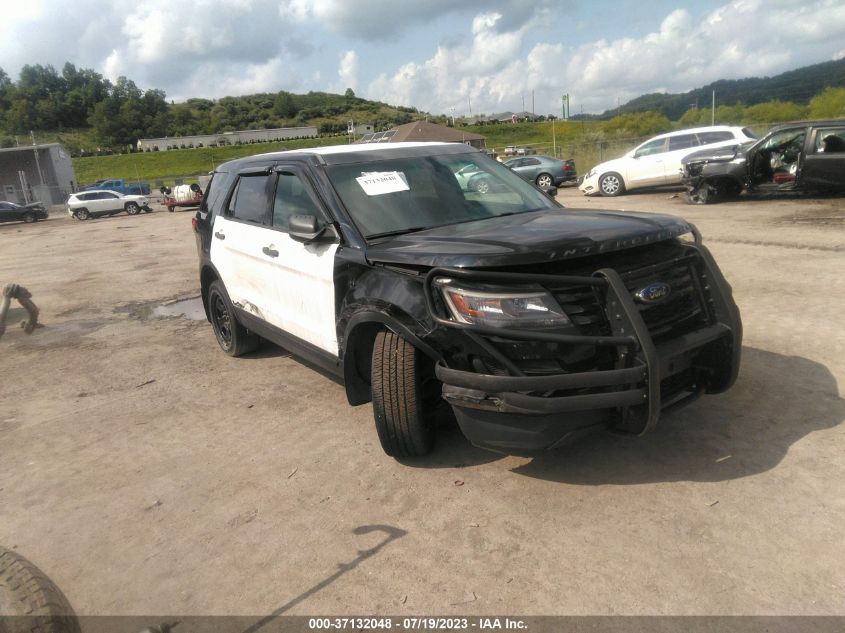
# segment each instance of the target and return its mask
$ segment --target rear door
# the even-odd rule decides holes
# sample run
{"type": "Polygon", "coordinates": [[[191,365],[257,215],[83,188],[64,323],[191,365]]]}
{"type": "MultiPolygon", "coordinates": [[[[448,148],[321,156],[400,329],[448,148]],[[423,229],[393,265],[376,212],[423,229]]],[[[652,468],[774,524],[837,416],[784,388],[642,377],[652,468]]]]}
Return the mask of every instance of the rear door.
{"type": "Polygon", "coordinates": [[[663,182],[666,184],[675,184],[681,182],[681,161],[683,157],[696,150],[699,145],[699,140],[696,134],[680,134],[678,135],[669,137],[667,151],[664,156],[664,173],[663,182]]]}
{"type": "Polygon", "coordinates": [[[539,159],[532,157],[529,157],[521,159],[519,166],[513,169],[521,176],[528,181],[532,181],[539,172],[541,163],[539,159]]]}
{"type": "Polygon", "coordinates": [[[845,189],[845,125],[817,128],[808,140],[800,176],[801,186],[810,189],[845,189]]]}
{"type": "Polygon", "coordinates": [[[272,190],[272,180],[269,168],[252,170],[240,174],[224,210],[215,217],[212,229],[210,258],[219,273],[233,304],[237,307],[280,328],[284,325],[274,313],[275,300],[274,277],[275,269],[274,260],[267,252],[272,240],[272,232],[270,228],[270,198],[272,190]]]}

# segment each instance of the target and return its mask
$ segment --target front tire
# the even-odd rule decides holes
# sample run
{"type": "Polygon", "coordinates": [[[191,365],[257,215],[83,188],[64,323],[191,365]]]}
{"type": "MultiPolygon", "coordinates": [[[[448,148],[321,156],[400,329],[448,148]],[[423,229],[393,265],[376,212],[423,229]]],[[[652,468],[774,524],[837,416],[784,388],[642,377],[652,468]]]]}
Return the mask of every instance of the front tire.
{"type": "Polygon", "coordinates": [[[140,212],[140,208],[138,204],[133,202],[130,202],[125,205],[126,214],[131,215],[136,215],[140,212]]]}
{"type": "Polygon", "coordinates": [[[482,178],[473,183],[473,186],[476,192],[484,195],[490,192],[490,183],[486,178],[482,178]]]}
{"type": "Polygon", "coordinates": [[[553,180],[551,175],[543,173],[537,176],[536,181],[537,186],[543,189],[549,189],[553,184],[553,180]]]}
{"type": "Polygon", "coordinates": [[[38,631],[45,633],[80,633],[80,626],[72,608],[64,595],[54,583],[35,565],[14,551],[0,547],[0,614],[13,617],[4,617],[0,623],[0,631],[7,633],[38,631]]]}
{"type": "Polygon", "coordinates": [[[699,204],[704,205],[713,203],[716,198],[716,190],[711,184],[704,183],[695,189],[687,192],[687,202],[690,204],[699,204]]]}
{"type": "Polygon", "coordinates": [[[434,443],[434,400],[437,396],[435,389],[437,384],[433,376],[433,367],[428,358],[402,337],[392,332],[384,331],[378,333],[374,344],[371,369],[373,410],[376,428],[381,445],[386,454],[398,458],[419,457],[430,452],[434,443]]]}
{"type": "Polygon", "coordinates": [[[603,196],[614,197],[623,194],[625,191],[625,186],[624,181],[620,174],[612,171],[601,176],[599,180],[599,190],[603,196]]]}
{"type": "Polygon", "coordinates": [[[30,211],[23,213],[22,218],[23,222],[28,223],[32,223],[36,221],[36,217],[34,213],[30,211]]]}
{"type": "Polygon", "coordinates": [[[257,348],[260,341],[259,337],[248,330],[238,322],[231,302],[223,284],[220,280],[216,280],[210,285],[208,297],[209,314],[214,332],[221,349],[229,356],[236,357],[253,351],[257,348]]]}

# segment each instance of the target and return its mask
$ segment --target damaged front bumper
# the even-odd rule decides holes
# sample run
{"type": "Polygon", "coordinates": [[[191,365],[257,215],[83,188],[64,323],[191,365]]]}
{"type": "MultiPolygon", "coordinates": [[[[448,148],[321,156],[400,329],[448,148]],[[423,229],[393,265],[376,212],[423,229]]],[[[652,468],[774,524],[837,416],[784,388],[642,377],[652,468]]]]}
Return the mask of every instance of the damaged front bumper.
{"type": "Polygon", "coordinates": [[[739,312],[732,298],[730,288],[696,232],[696,243],[685,246],[690,264],[691,291],[702,312],[694,328],[655,340],[631,291],[632,272],[602,267],[589,276],[543,275],[520,273],[493,273],[446,268],[431,270],[426,279],[426,294],[430,315],[438,325],[462,331],[467,343],[495,362],[496,372],[484,371],[485,365],[446,361],[438,363],[435,374],[442,383],[442,397],[451,404],[463,432],[474,445],[504,453],[529,455],[564,444],[594,430],[610,428],[625,434],[640,435],[654,429],[663,411],[689,403],[703,393],[719,393],[734,384],[739,367],[742,330],[739,312]],[[590,286],[597,294],[610,331],[608,335],[585,336],[544,331],[493,328],[459,323],[449,318],[438,303],[434,279],[445,276],[466,281],[486,283],[539,284],[545,287],[590,286]],[[591,370],[533,374],[522,370],[503,350],[505,341],[516,345],[541,343],[561,350],[588,347],[601,351],[603,362],[591,370]]]}

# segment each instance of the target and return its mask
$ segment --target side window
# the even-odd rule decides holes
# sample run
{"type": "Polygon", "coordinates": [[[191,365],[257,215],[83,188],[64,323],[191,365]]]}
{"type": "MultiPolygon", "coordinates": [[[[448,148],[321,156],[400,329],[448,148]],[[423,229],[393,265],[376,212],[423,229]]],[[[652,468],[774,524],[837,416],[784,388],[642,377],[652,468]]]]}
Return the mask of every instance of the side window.
{"type": "Polygon", "coordinates": [[[527,166],[534,165],[539,165],[540,163],[539,159],[533,158],[527,158],[525,159],[524,160],[523,165],[527,166]]]}
{"type": "Polygon", "coordinates": [[[635,157],[654,155],[665,151],[666,139],[656,139],[645,144],[638,149],[635,154],[635,157]]]}
{"type": "Polygon", "coordinates": [[[669,137],[669,151],[675,151],[698,146],[698,141],[695,134],[686,134],[672,137],[669,137]]]}
{"type": "Polygon", "coordinates": [[[241,176],[229,202],[228,215],[236,219],[259,224],[264,224],[268,205],[267,190],[269,179],[268,175],[257,175],[253,176],[241,176]]]}
{"type": "Polygon", "coordinates": [[[819,130],[816,135],[816,151],[820,153],[841,153],[845,152],[845,128],[838,128],[832,129],[831,128],[819,130]]]}
{"type": "Polygon", "coordinates": [[[312,215],[322,219],[323,215],[313,200],[308,194],[300,177],[290,172],[280,172],[278,176],[273,207],[273,226],[287,232],[290,217],[294,215],[312,215]]]}
{"type": "Polygon", "coordinates": [[[734,140],[734,135],[728,131],[714,131],[710,132],[701,132],[697,135],[699,140],[702,145],[734,140]]]}

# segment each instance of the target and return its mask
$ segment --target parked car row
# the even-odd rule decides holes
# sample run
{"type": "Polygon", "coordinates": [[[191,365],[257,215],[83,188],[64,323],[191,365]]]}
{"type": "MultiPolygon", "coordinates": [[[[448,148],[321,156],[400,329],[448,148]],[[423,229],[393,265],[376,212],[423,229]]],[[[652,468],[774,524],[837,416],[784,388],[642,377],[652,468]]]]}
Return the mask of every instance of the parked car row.
{"type": "Polygon", "coordinates": [[[669,185],[685,185],[689,203],[704,204],[739,195],[743,191],[845,191],[845,119],[791,123],[776,127],[759,140],[748,127],[712,126],[685,130],[659,135],[641,144],[620,158],[604,162],[591,169],[580,183],[578,188],[586,195],[617,196],[636,189],[669,185]]]}
{"type": "Polygon", "coordinates": [[[662,134],[648,140],[619,158],[601,163],[587,173],[580,185],[580,190],[587,195],[617,196],[638,188],[681,184],[681,162],[684,157],[705,145],[715,148],[735,145],[756,140],[756,135],[748,128],[725,126],[711,126],[662,134]]]}

